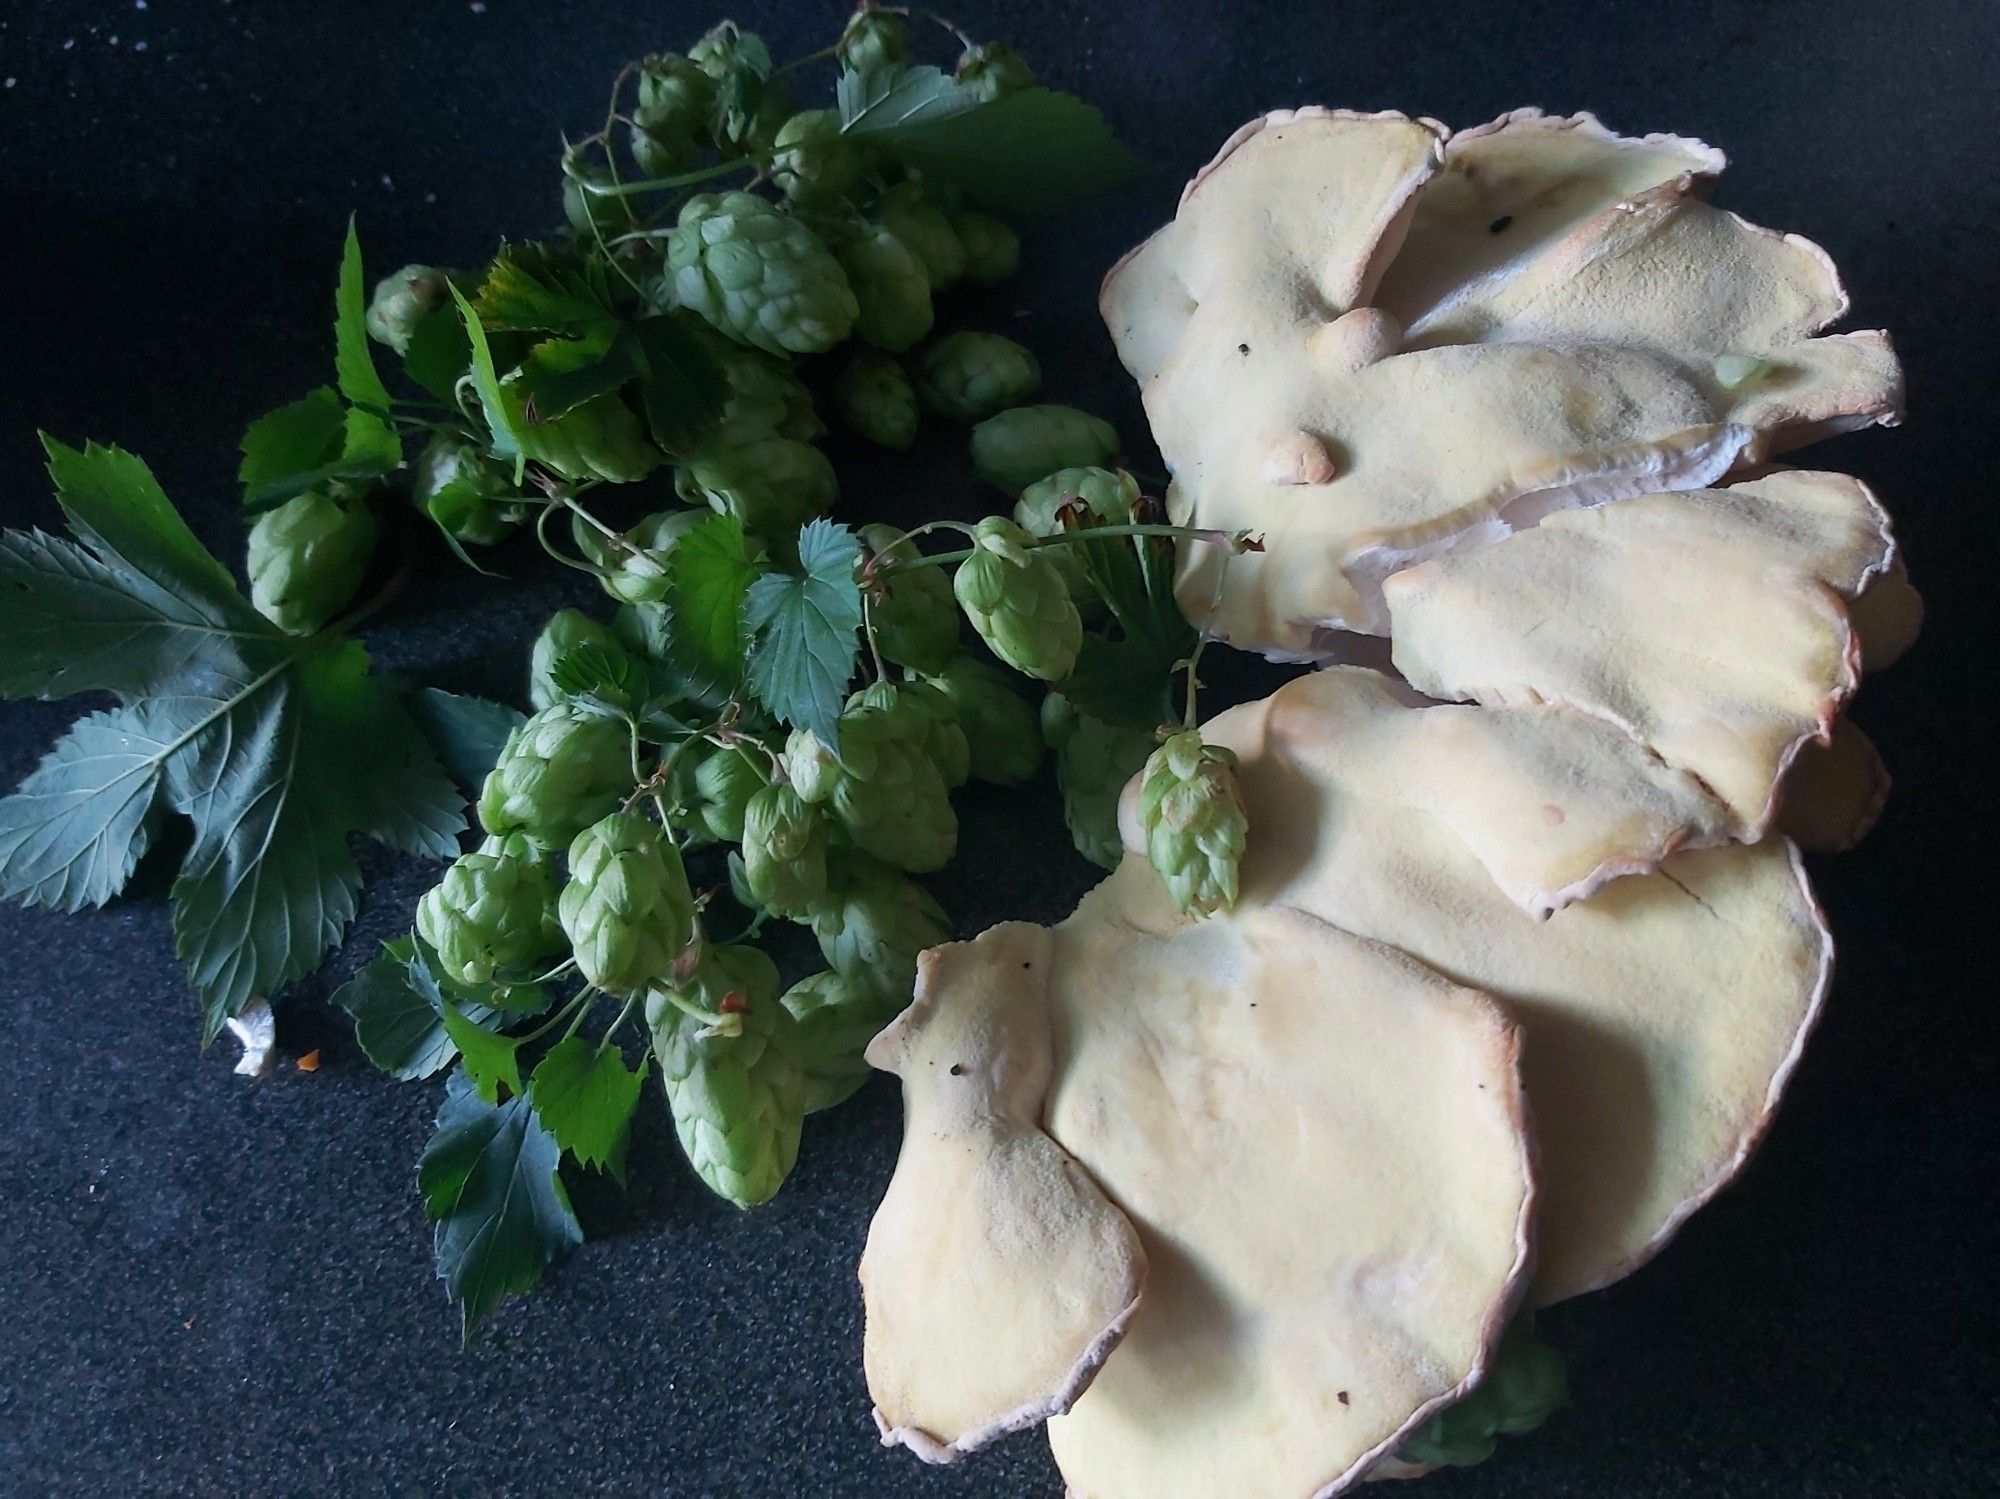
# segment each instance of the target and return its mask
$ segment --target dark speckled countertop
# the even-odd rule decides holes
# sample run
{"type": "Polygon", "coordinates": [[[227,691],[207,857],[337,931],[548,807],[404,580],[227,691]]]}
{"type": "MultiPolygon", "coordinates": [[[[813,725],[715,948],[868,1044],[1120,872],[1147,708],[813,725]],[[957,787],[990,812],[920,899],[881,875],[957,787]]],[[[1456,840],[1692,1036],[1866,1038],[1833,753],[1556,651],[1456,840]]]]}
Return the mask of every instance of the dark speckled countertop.
{"type": "MultiPolygon", "coordinates": [[[[1720,200],[1834,251],[1863,325],[1891,328],[1910,368],[1911,424],[1818,447],[1813,460],[1862,474],[1889,502],[1933,611],[1922,649],[1864,693],[1857,712],[1901,783],[1883,825],[1862,850],[1818,872],[1843,953],[1836,992],[1783,1115],[1755,1168],[1642,1276],[1549,1319],[1574,1361],[1575,1406],[1483,1469],[1431,1479],[1410,1493],[1445,1496],[1955,1496],[1995,1492],[1994,1133],[1993,820],[1994,483],[1990,464],[2000,207],[1994,6],[1969,0],[1769,0],[1686,4],[1029,0],[954,7],[975,33],[1010,35],[1050,78],[1095,100],[1158,171],[1070,221],[1031,232],[1016,331],[1052,370],[1051,392],[1144,426],[1090,307],[1100,270],[1168,211],[1180,179],[1252,112],[1306,101],[1409,110],[1468,125],[1520,104],[1594,109],[1621,130],[1697,133],[1735,158],[1720,200]]],[[[371,853],[364,909],[345,952],[282,1009],[278,1071],[252,1083],[194,1048],[195,1020],[171,955],[160,859],[108,910],[64,919],[0,908],[0,1494],[664,1496],[1053,1499],[1059,1484],[1034,1434],[941,1472],[876,1447],[859,1369],[855,1255],[896,1148],[898,1099],[885,1082],[810,1126],[798,1171],[775,1205],[740,1215],[692,1181],[657,1110],[640,1126],[633,1191],[580,1196],[591,1242],[466,1351],[435,1280],[412,1173],[438,1091],[377,1076],[326,996],[378,940],[402,927],[429,872],[371,853]]],[[[463,264],[552,220],[558,132],[588,127],[621,60],[691,39],[711,18],[703,7],[621,3],[34,0],[0,6],[1,517],[10,525],[53,522],[33,430],[119,442],[145,455],[221,555],[238,555],[232,447],[247,418],[326,377],[325,306],[342,223],[355,208],[376,273],[410,258],[463,264]]],[[[576,586],[519,552],[505,588],[449,567],[369,632],[372,650],[413,677],[511,696],[529,637],[576,586]]],[[[964,858],[937,886],[964,934],[1003,916],[1055,917],[1091,880],[1043,802],[971,795],[964,858]]],[[[839,452],[847,492],[876,512],[980,505],[941,436],[904,465],[839,452]]],[[[0,779],[12,785],[75,712],[65,704],[0,705],[0,779]]],[[[841,7],[762,0],[737,12],[789,55],[828,36],[841,7]]],[[[1239,667],[1225,690],[1260,691],[1271,674],[1239,667]]]]}

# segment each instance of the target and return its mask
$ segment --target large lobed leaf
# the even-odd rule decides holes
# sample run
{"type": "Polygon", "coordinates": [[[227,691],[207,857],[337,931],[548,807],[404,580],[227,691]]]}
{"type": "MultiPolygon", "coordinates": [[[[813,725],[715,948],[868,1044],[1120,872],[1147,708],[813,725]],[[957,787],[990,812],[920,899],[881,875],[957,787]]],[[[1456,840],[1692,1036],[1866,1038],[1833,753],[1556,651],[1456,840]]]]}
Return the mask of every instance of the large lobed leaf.
{"type": "Polygon", "coordinates": [[[752,639],[746,662],[746,681],[755,698],[780,720],[809,729],[827,746],[838,745],[838,720],[858,658],[862,607],[855,572],[860,543],[849,528],[818,518],[799,530],[799,573],[766,573],[751,583],[745,595],[742,618],[752,639]]]}

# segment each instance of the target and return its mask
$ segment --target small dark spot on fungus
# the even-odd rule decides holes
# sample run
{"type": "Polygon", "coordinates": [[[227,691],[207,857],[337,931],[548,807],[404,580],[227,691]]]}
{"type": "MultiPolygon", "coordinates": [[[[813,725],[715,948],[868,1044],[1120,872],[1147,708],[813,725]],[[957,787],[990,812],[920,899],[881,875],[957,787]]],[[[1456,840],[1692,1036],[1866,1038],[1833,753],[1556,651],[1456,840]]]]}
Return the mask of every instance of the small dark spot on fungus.
{"type": "Polygon", "coordinates": [[[1337,1398],[1343,1406],[1351,1405],[1349,1392],[1343,1390],[1338,1392],[1337,1398]]]}
{"type": "Polygon", "coordinates": [[[1489,224],[1489,233],[1498,234],[1506,230],[1513,223],[1513,216],[1509,214],[1504,214],[1489,224]]]}
{"type": "Polygon", "coordinates": [[[1023,970],[1030,970],[1033,966],[1031,961],[1024,961],[1021,966],[1023,970]]]}
{"type": "Polygon", "coordinates": [[[1250,347],[1247,343],[1239,343],[1238,348],[1239,355],[1247,355],[1251,352],[1250,347]]]}
{"type": "Polygon", "coordinates": [[[954,1076],[962,1076],[965,1070],[962,1064],[954,1063],[949,1070],[950,1074],[954,1076]]]}

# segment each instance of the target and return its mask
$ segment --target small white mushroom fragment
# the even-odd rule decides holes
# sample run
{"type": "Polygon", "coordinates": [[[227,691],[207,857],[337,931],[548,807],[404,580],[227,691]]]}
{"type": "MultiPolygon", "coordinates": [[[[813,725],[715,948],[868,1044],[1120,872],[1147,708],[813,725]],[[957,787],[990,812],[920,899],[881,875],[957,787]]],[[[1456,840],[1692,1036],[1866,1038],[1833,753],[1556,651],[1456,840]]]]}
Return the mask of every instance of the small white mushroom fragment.
{"type": "Polygon", "coordinates": [[[1048,999],[1052,938],[1045,927],[1015,922],[921,955],[915,1002],[868,1047],[870,1062],[904,1079],[906,1134],[895,1174],[873,1221],[860,1269],[866,1312],[864,1365],[884,1444],[906,1446],[927,1462],[947,1462],[1068,1408],[1121,1337],[1145,1282],[1146,1257],[1128,1221],[1038,1124],[1052,1069],[1048,999]]]}
{"type": "Polygon", "coordinates": [[[1923,599],[1911,583],[1900,554],[1889,569],[1866,588],[1850,607],[1851,623],[1861,643],[1863,672],[1871,674],[1893,665],[1913,645],[1921,629],[1924,616],[1923,599]]]}
{"type": "Polygon", "coordinates": [[[1777,827],[1809,853],[1839,853],[1852,848],[1866,836],[1879,817],[1892,785],[1890,776],[1871,740],[1845,717],[1836,726],[1829,744],[1807,746],[1786,776],[1777,827]]]}
{"type": "Polygon", "coordinates": [[[1740,837],[1760,837],[1775,814],[1779,781],[1804,744],[1828,737],[1836,714],[1859,683],[1859,648],[1844,605],[1887,568],[1894,552],[1886,518],[1865,485],[1839,474],[1781,472],[1725,489],[1660,494],[1594,510],[1564,512],[1479,552],[1440,558],[1403,571],[1385,583],[1395,663],[1416,689],[1432,697],[1504,704],[1551,702],[1571,706],[1616,726],[1674,768],[1696,776],[1726,804],[1740,837]]]}

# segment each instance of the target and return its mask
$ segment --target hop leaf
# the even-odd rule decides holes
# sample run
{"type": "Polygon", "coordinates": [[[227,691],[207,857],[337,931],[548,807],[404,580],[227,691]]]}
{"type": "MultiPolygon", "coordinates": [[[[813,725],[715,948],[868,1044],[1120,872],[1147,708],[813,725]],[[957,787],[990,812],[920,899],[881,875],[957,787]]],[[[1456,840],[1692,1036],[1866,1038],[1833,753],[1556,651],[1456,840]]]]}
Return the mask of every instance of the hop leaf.
{"type": "Polygon", "coordinates": [[[607,993],[625,995],[666,979],[674,963],[693,936],[694,901],[679,855],[650,820],[622,811],[607,816],[578,835],[569,848],[570,877],[559,899],[559,916],[584,978],[607,993]]]}
{"type": "Polygon", "coordinates": [[[897,353],[912,347],[930,332],[934,318],[931,279],[924,260],[888,227],[864,224],[858,233],[840,240],[835,251],[853,289],[859,311],[854,332],[863,342],[897,353]]]}
{"type": "Polygon", "coordinates": [[[958,654],[930,682],[949,702],[967,741],[969,775],[974,779],[998,785],[1016,785],[1032,777],[1041,763],[1044,746],[1034,709],[1020,696],[1004,672],[970,655],[958,654]]]}
{"type": "Polygon", "coordinates": [[[791,785],[775,784],[758,789],[747,801],[743,822],[742,851],[746,883],[757,904],[777,915],[803,919],[824,896],[826,888],[826,832],[818,809],[805,801],[791,785]]]}
{"type": "Polygon", "coordinates": [[[979,423],[972,432],[971,450],[974,467],[982,478],[1011,497],[1058,470],[1075,467],[1108,467],[1114,463],[1120,447],[1115,432],[1107,422],[1065,405],[1037,405],[1006,410],[979,423]]]}
{"type": "Polygon", "coordinates": [[[1151,755],[1144,768],[1139,797],[1139,822],[1145,836],[1149,861],[1164,880],[1178,910],[1206,916],[1234,905],[1238,891],[1238,872],[1249,825],[1234,778],[1235,754],[1225,748],[1204,744],[1197,729],[1172,734],[1151,755]]]}
{"type": "Polygon", "coordinates": [[[523,838],[499,840],[494,847],[462,855],[418,902],[415,927],[418,936],[436,953],[442,973],[461,983],[479,985],[510,975],[516,977],[560,948],[563,937],[554,917],[554,889],[541,855],[523,838]]]}
{"type": "Polygon", "coordinates": [[[1082,623],[1062,576],[1047,558],[1038,555],[1031,536],[1014,522],[999,516],[980,521],[975,534],[975,554],[959,566],[953,580],[955,596],[975,629],[997,656],[1022,672],[1049,682],[1062,679],[1074,666],[1082,638],[1082,623]]]}
{"type": "Polygon", "coordinates": [[[627,728],[623,723],[569,703],[557,703],[534,714],[512,733],[481,790],[478,809],[481,822],[490,834],[522,833],[544,848],[564,847],[580,830],[614,810],[633,784],[627,728]]]}
{"type": "Polygon", "coordinates": [[[822,352],[848,336],[858,315],[856,300],[843,269],[810,228],[753,194],[735,192],[694,196],[683,207],[667,245],[666,299],[694,311],[719,332],[773,354],[822,352]]]}
{"type": "Polygon", "coordinates": [[[532,402],[534,385],[600,363],[604,351],[590,341],[555,339],[534,346],[523,365],[500,379],[497,393],[512,434],[523,455],[569,480],[633,484],[659,466],[665,457],[650,440],[640,418],[616,392],[596,395],[555,416],[544,416],[532,402]]]}
{"type": "Polygon", "coordinates": [[[919,393],[929,408],[951,418],[974,422],[1021,403],[1041,384],[1041,369],[1033,354],[1021,345],[1000,335],[967,330],[952,333],[937,341],[925,353],[919,365],[919,393]]]}
{"type": "Polygon", "coordinates": [[[832,865],[828,893],[812,917],[824,960],[848,983],[883,999],[892,1015],[909,1002],[914,988],[917,954],[950,939],[950,926],[936,901],[912,880],[878,861],[852,853],[839,856],[832,865]]]}
{"type": "Polygon", "coordinates": [[[907,376],[895,360],[870,349],[856,353],[836,378],[833,389],[836,412],[846,424],[872,443],[898,451],[906,450],[915,440],[919,422],[915,393],[907,376]]]}
{"type": "Polygon", "coordinates": [[[346,495],[311,490],[260,516],[249,534],[247,562],[252,604],[259,612],[290,634],[310,634],[330,620],[354,597],[367,570],[376,535],[375,521],[364,499],[346,495]]]}
{"type": "Polygon", "coordinates": [[[529,698],[536,709],[546,708],[570,696],[558,688],[553,675],[556,663],[572,651],[587,647],[601,650],[615,659],[627,654],[609,627],[575,609],[565,608],[553,615],[533,643],[530,660],[529,698]]]}
{"type": "MultiPolygon", "coordinates": [[[[885,658],[922,673],[938,672],[958,649],[958,614],[950,580],[939,566],[879,574],[878,595],[870,610],[877,646],[885,658]]],[[[895,527],[879,524],[862,527],[861,536],[876,556],[887,561],[905,560],[916,555],[916,548],[895,527]]]]}

